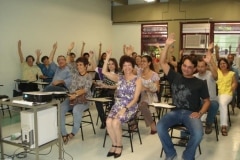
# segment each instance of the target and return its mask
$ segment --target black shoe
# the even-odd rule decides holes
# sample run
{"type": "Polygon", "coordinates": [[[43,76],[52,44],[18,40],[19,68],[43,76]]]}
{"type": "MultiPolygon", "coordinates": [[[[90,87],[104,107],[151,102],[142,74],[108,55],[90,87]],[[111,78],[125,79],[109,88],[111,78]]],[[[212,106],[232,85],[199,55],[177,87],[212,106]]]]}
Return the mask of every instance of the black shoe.
{"type": "Polygon", "coordinates": [[[106,125],[106,123],[102,123],[100,127],[100,129],[105,129],[106,125]]]}
{"type": "Polygon", "coordinates": [[[120,153],[116,153],[114,154],[114,158],[117,158],[121,156],[122,152],[123,146],[114,146],[117,148],[121,148],[121,152],[120,153]]]}
{"type": "MultiPolygon", "coordinates": [[[[107,155],[107,157],[115,156],[115,152],[108,152],[107,155]]],[[[113,145],[112,145],[112,147],[117,147],[113,145]]]]}
{"type": "Polygon", "coordinates": [[[188,141],[189,140],[184,139],[180,139],[178,142],[178,145],[181,146],[186,146],[188,141]]]}
{"type": "Polygon", "coordinates": [[[206,124],[205,130],[205,134],[210,134],[212,131],[212,125],[210,124],[206,124]]]}

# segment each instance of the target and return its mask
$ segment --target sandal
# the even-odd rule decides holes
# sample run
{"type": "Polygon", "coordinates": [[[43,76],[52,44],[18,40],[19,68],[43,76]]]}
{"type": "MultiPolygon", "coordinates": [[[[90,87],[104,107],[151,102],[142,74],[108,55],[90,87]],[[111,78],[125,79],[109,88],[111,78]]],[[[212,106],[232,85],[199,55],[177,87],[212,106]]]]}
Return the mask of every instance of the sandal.
{"type": "Polygon", "coordinates": [[[130,129],[131,131],[135,131],[137,128],[137,124],[135,124],[131,126],[130,129]]]}
{"type": "Polygon", "coordinates": [[[64,135],[66,136],[62,136],[63,142],[65,145],[68,143],[68,135],[64,135]]]}
{"type": "MultiPolygon", "coordinates": [[[[107,157],[110,157],[115,155],[115,152],[113,151],[113,152],[110,151],[107,153],[107,157]]],[[[112,145],[112,148],[115,148],[116,146],[112,145]]],[[[116,150],[114,149],[114,150],[116,150]]]]}
{"type": "Polygon", "coordinates": [[[71,133],[67,135],[69,141],[70,140],[75,136],[73,133],[72,133],[71,133]]]}
{"type": "Polygon", "coordinates": [[[117,148],[121,148],[121,152],[120,153],[116,153],[115,151],[114,158],[117,158],[121,156],[123,148],[123,146],[114,146],[117,148]]]}
{"type": "Polygon", "coordinates": [[[223,136],[228,136],[227,127],[226,126],[222,126],[222,127],[221,131],[223,136]]]}

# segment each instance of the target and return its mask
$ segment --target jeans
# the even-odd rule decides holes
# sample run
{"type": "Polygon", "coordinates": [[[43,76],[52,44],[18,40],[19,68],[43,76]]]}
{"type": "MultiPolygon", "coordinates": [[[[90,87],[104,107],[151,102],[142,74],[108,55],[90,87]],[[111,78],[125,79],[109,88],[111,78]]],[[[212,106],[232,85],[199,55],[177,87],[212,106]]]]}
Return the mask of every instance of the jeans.
{"type": "Polygon", "coordinates": [[[210,103],[210,107],[209,107],[207,116],[206,121],[207,124],[211,124],[214,123],[214,120],[219,108],[219,103],[217,101],[211,100],[210,103]]]}
{"type": "Polygon", "coordinates": [[[73,126],[71,134],[72,132],[75,136],[79,130],[82,119],[83,112],[87,109],[89,108],[89,104],[88,103],[84,104],[78,104],[74,106],[71,106],[69,105],[70,101],[69,103],[69,98],[68,98],[62,103],[61,104],[61,134],[64,136],[68,134],[65,126],[65,115],[68,111],[72,110],[73,116],[73,126]]]}
{"type": "Polygon", "coordinates": [[[164,115],[160,120],[157,125],[157,129],[158,135],[162,144],[164,151],[166,155],[166,159],[170,159],[170,157],[175,157],[173,156],[177,154],[168,131],[169,128],[175,125],[182,124],[187,128],[190,134],[190,138],[188,142],[185,150],[183,153],[182,158],[185,160],[194,160],[196,150],[202,139],[203,135],[203,128],[201,120],[196,118],[191,118],[189,117],[192,112],[192,111],[181,109],[176,109],[164,115]]]}

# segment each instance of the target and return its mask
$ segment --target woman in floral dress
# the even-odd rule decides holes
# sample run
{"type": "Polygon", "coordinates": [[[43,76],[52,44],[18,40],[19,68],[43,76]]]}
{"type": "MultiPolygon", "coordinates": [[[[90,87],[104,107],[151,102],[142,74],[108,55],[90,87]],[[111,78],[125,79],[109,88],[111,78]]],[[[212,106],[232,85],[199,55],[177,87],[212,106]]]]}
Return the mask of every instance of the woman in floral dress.
{"type": "Polygon", "coordinates": [[[107,130],[112,142],[112,146],[110,150],[107,155],[107,157],[114,156],[114,158],[117,158],[121,156],[122,150],[122,129],[121,124],[128,121],[129,120],[134,116],[136,112],[138,107],[137,103],[141,90],[141,81],[133,72],[135,64],[134,59],[130,57],[125,55],[120,58],[120,67],[123,72],[123,75],[111,74],[111,73],[107,71],[107,62],[108,62],[111,55],[111,51],[107,51],[106,54],[107,54],[106,59],[104,63],[102,73],[108,78],[116,82],[117,82],[117,89],[115,95],[115,104],[113,105],[111,110],[106,121],[107,129],[107,130]]]}

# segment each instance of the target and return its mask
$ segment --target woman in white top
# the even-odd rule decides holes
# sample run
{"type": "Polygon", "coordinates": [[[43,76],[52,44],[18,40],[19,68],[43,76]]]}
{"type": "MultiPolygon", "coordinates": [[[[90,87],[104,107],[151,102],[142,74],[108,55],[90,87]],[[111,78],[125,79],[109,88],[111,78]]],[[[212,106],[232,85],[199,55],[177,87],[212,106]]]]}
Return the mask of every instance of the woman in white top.
{"type": "Polygon", "coordinates": [[[150,109],[152,109],[148,107],[148,105],[154,102],[158,102],[158,97],[156,92],[159,90],[159,82],[160,78],[156,72],[154,72],[153,63],[152,64],[152,59],[150,56],[146,55],[144,55],[143,57],[142,55],[141,65],[142,69],[140,75],[139,73],[139,77],[141,77],[143,88],[142,86],[141,97],[139,104],[139,109],[141,112],[144,118],[146,125],[146,126],[150,126],[151,130],[150,134],[154,134],[157,132],[156,129],[156,124],[152,117],[152,115],[150,109]]]}

